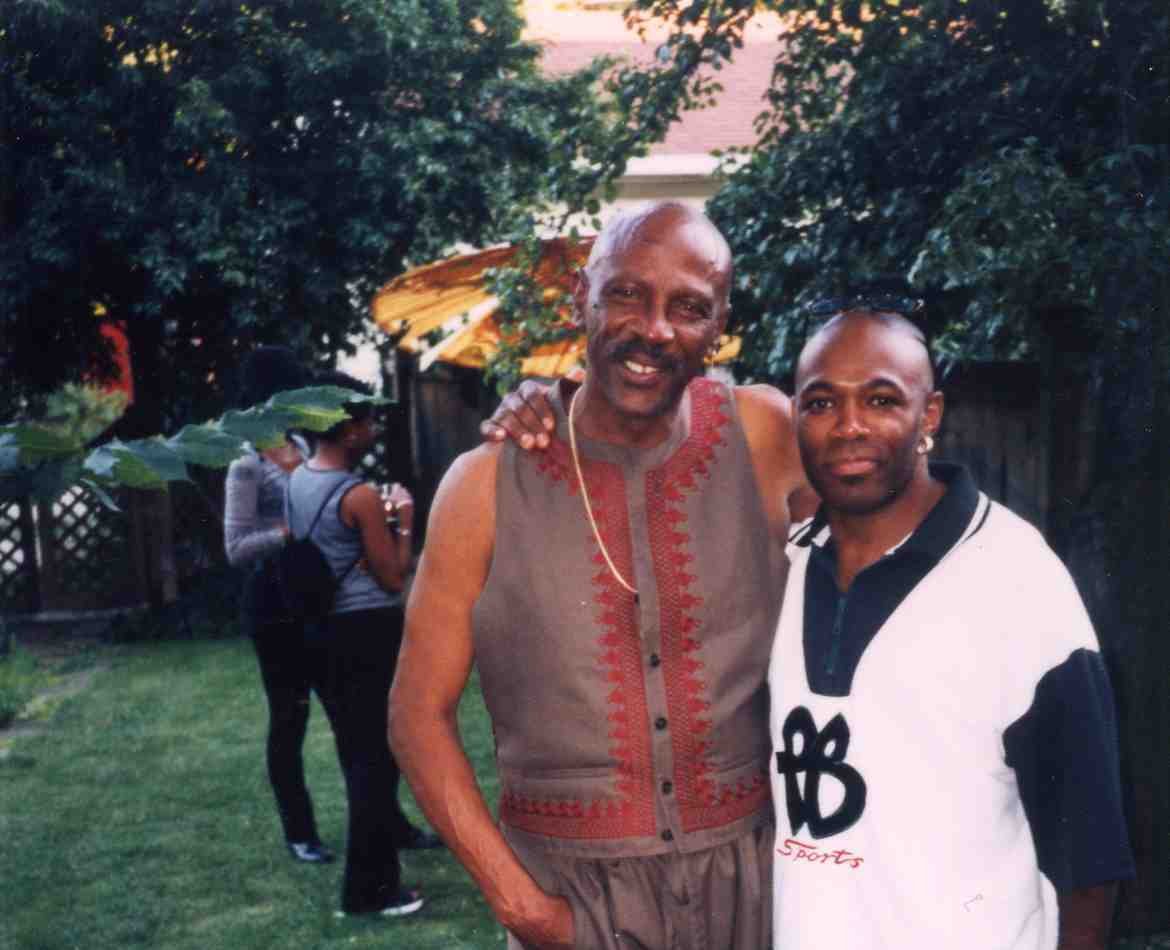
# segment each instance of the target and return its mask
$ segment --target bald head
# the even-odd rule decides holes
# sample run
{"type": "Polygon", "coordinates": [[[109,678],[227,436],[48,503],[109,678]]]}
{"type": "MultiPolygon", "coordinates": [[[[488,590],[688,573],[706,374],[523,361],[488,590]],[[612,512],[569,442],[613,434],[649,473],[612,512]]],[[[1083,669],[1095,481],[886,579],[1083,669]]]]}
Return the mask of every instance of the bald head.
{"type": "Polygon", "coordinates": [[[876,311],[865,309],[851,309],[838,314],[826,321],[806,342],[797,361],[796,376],[798,389],[802,375],[802,367],[806,368],[820,352],[839,336],[850,332],[850,328],[857,324],[868,323],[889,333],[893,342],[905,351],[907,360],[918,368],[916,375],[920,376],[926,392],[933,391],[935,383],[934,372],[927,341],[921,329],[900,314],[890,311],[876,311]],[[912,343],[908,347],[898,340],[912,343]]]}
{"type": "Polygon", "coordinates": [[[687,386],[704,371],[706,359],[714,352],[727,320],[732,258],[725,239],[704,215],[678,202],[642,206],[613,220],[596,240],[589,261],[579,273],[573,295],[575,321],[585,331],[588,371],[581,402],[583,423],[591,437],[617,444],[650,446],[666,437],[687,386]]]}
{"type": "Polygon", "coordinates": [[[730,292],[733,270],[731,251],[724,237],[706,215],[681,202],[665,201],[641,206],[618,215],[607,224],[594,243],[585,269],[592,274],[605,259],[623,254],[638,243],[659,244],[682,238],[705,262],[710,269],[714,281],[721,289],[724,307],[730,292]]]}
{"type": "Polygon", "coordinates": [[[821,498],[830,519],[868,518],[882,512],[903,512],[892,522],[911,531],[923,509],[919,503],[933,491],[927,458],[942,419],[944,397],[933,389],[933,377],[923,336],[914,325],[895,313],[855,309],[832,318],[806,343],[798,361],[795,384],[797,439],[805,472],[821,498]]]}

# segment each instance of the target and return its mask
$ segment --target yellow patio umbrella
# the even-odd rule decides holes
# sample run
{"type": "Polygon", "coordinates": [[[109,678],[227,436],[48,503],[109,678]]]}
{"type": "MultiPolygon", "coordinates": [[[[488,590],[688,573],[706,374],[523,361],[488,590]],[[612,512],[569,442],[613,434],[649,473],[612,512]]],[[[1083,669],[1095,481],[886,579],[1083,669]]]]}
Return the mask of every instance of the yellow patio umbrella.
{"type": "MultiPolygon", "coordinates": [[[[502,329],[495,317],[500,303],[485,284],[485,271],[511,264],[520,251],[514,244],[456,256],[413,269],[388,282],[375,296],[371,308],[374,322],[387,333],[400,336],[396,347],[419,358],[419,371],[424,371],[437,361],[473,368],[483,368],[502,341],[502,329]]],[[[594,238],[577,239],[557,238],[545,241],[534,275],[548,302],[557,299],[571,289],[574,271],[586,262],[594,238]]],[[[586,345],[583,332],[563,340],[538,347],[521,363],[522,375],[555,378],[568,374],[580,365],[586,345]]],[[[740,338],[724,335],[715,362],[727,362],[739,355],[740,338]]]]}

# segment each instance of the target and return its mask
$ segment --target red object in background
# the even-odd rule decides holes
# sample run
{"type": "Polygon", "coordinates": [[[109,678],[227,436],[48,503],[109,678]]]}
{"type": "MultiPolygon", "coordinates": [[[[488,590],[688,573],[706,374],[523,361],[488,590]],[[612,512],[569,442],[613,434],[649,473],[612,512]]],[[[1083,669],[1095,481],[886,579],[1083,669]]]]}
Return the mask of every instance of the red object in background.
{"type": "Polygon", "coordinates": [[[113,321],[102,321],[100,331],[112,344],[116,375],[101,386],[107,391],[121,391],[126,394],[128,407],[134,400],[134,390],[129,341],[122,323],[113,321]]]}

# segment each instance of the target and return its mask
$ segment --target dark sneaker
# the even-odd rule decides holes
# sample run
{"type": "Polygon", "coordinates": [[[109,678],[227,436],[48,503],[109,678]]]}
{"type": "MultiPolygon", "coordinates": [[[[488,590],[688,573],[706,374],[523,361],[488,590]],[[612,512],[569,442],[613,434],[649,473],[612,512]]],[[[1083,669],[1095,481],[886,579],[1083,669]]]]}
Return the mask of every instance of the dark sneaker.
{"type": "Polygon", "coordinates": [[[426,850],[445,847],[443,840],[437,835],[432,832],[426,831],[416,827],[412,827],[410,832],[399,845],[399,849],[412,850],[426,850]]]}
{"type": "Polygon", "coordinates": [[[291,854],[298,861],[309,863],[330,863],[335,859],[331,850],[320,842],[289,842],[288,847],[291,854]]]}
{"type": "Polygon", "coordinates": [[[417,890],[400,889],[394,900],[379,912],[381,916],[390,917],[400,917],[412,914],[421,909],[424,903],[421,893],[417,890]]]}

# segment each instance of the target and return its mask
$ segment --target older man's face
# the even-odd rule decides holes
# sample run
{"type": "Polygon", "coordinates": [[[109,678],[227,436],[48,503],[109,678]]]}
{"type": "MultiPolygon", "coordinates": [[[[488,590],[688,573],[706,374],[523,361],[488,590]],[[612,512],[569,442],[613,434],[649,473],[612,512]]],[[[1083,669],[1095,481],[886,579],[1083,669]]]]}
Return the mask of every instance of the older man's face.
{"type": "Polygon", "coordinates": [[[584,273],[576,297],[578,316],[586,328],[589,372],[603,405],[594,405],[590,418],[601,422],[607,413],[619,427],[622,418],[645,420],[663,416],[676,405],[689,381],[704,371],[704,359],[725,326],[728,264],[717,235],[702,223],[665,215],[646,219],[632,236],[619,243],[584,273]]]}

